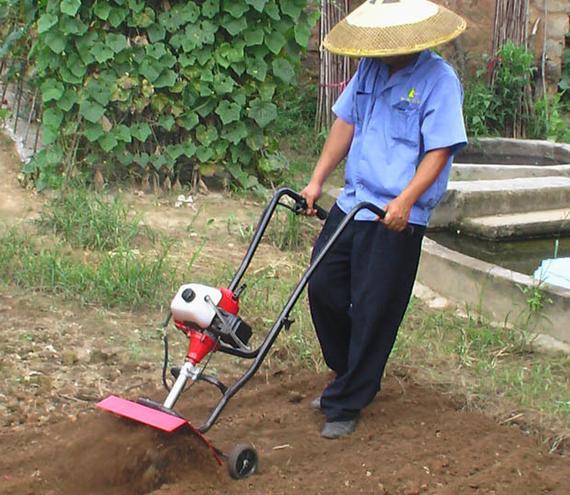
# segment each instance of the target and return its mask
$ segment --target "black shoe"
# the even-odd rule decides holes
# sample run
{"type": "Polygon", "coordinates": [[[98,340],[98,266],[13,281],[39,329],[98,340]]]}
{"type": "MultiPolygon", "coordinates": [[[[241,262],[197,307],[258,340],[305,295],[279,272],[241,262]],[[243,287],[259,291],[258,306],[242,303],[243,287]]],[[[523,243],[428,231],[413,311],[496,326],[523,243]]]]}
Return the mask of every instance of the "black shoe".
{"type": "Polygon", "coordinates": [[[326,422],[321,432],[321,437],[328,439],[335,439],[348,436],[354,432],[356,428],[358,421],[358,417],[353,419],[344,421],[326,422]]]}

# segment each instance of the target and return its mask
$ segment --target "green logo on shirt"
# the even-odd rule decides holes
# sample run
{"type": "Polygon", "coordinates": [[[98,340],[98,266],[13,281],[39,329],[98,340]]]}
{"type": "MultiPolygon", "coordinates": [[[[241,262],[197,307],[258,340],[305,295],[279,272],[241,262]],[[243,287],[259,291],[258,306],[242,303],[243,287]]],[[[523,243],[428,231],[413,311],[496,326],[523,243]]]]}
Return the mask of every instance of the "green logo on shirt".
{"type": "Polygon", "coordinates": [[[416,90],[413,86],[408,92],[406,97],[401,97],[401,101],[406,101],[411,104],[419,105],[421,103],[419,99],[418,100],[416,90]]]}

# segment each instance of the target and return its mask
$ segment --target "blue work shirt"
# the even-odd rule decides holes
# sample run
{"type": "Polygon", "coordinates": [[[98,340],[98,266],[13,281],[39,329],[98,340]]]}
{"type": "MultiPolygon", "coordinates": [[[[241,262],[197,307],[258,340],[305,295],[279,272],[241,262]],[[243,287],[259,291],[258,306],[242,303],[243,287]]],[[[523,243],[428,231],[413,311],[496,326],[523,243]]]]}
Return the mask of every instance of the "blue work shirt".
{"type": "MultiPolygon", "coordinates": [[[[421,52],[415,62],[397,71],[390,78],[388,66],[377,58],[362,58],[357,71],[334,105],[333,110],[337,117],[354,126],[354,135],[347,158],[345,173],[345,186],[337,201],[338,206],[346,213],[361,201],[371,202],[382,208],[401,193],[413,178],[424,155],[431,150],[442,148],[451,148],[451,155],[445,167],[430,188],[423,193],[411,210],[409,222],[427,226],[433,209],[441,199],[446,189],[453,157],[467,142],[462,112],[463,92],[460,82],[454,70],[444,59],[429,50],[421,52]]],[[[377,217],[367,210],[357,213],[356,220],[373,220],[377,217]]]]}

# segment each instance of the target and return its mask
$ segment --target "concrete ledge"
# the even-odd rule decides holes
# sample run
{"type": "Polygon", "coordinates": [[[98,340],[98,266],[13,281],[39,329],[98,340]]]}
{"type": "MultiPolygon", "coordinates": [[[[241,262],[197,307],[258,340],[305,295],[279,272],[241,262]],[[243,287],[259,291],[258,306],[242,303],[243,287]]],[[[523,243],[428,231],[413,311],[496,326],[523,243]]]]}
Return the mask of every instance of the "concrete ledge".
{"type": "Polygon", "coordinates": [[[500,164],[504,160],[507,164],[520,165],[524,164],[529,165],[544,166],[570,164],[570,145],[563,143],[555,143],[543,140],[525,140],[506,138],[471,138],[469,145],[458,155],[455,161],[462,163],[497,163],[496,158],[501,158],[500,164]],[[476,162],[472,158],[477,158],[476,162]]]}
{"type": "Polygon", "coordinates": [[[557,177],[520,178],[507,180],[486,180],[450,182],[447,193],[442,201],[434,211],[430,224],[434,228],[450,227],[457,228],[458,223],[464,218],[515,213],[521,213],[547,209],[561,209],[567,207],[570,203],[570,177],[557,177]]]}
{"type": "Polygon", "coordinates": [[[570,208],[552,210],[543,210],[531,212],[488,216],[462,219],[458,224],[459,230],[468,232],[472,236],[493,241],[538,238],[549,238],[562,235],[570,235],[570,208]]]}
{"type": "Polygon", "coordinates": [[[555,176],[570,177],[570,165],[560,165],[542,166],[520,165],[482,164],[454,163],[451,172],[450,180],[455,181],[497,180],[505,180],[519,178],[526,178],[555,176]]]}
{"type": "Polygon", "coordinates": [[[547,335],[570,345],[570,325],[567,318],[570,313],[570,290],[549,286],[545,284],[539,287],[532,277],[478,260],[446,248],[429,239],[424,239],[418,278],[420,282],[457,304],[466,306],[470,311],[491,321],[500,321],[520,327],[528,326],[530,331],[547,335]],[[531,314],[528,302],[533,290],[540,290],[544,303],[543,309],[537,314],[531,314]]]}

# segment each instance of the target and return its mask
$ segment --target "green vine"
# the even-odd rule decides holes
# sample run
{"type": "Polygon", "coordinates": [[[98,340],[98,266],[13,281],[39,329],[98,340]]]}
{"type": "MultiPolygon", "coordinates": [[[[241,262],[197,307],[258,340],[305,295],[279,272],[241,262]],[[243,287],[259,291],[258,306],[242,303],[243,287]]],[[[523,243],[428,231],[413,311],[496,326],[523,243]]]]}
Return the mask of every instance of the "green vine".
{"type": "Polygon", "coordinates": [[[36,66],[43,105],[42,132],[44,148],[24,170],[35,177],[39,189],[61,178],[65,163],[69,174],[74,170],[103,173],[109,176],[133,175],[142,179],[150,175],[161,181],[197,174],[207,175],[226,170],[241,188],[251,188],[280,166],[277,144],[266,132],[277,117],[276,96],[294,81],[300,53],[307,45],[319,10],[307,8],[308,0],[204,0],[200,1],[160,0],[40,0],[38,4],[37,39],[30,54],[36,66]]]}
{"type": "Polygon", "coordinates": [[[35,0],[0,0],[0,69],[2,69],[2,78],[4,83],[13,81],[27,70],[28,63],[27,56],[31,48],[32,40],[29,33],[37,18],[37,6],[35,0]]]}

